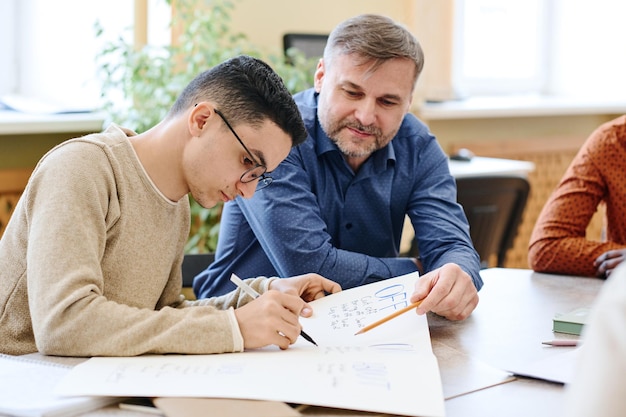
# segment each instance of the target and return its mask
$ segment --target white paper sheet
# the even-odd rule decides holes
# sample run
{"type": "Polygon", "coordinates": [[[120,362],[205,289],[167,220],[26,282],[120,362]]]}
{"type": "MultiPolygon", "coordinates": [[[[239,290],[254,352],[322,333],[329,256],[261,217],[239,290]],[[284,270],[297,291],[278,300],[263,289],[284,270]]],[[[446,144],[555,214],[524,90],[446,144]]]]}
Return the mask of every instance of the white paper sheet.
{"type": "MultiPolygon", "coordinates": [[[[363,334],[354,335],[362,328],[408,305],[418,274],[414,273],[337,293],[317,300],[311,303],[314,312],[312,317],[300,319],[304,330],[321,346],[374,346],[393,349],[398,348],[415,350],[422,353],[432,353],[432,349],[426,316],[418,316],[413,309],[363,334]]],[[[302,344],[304,340],[299,340],[297,344],[302,344]]]]}
{"type": "Polygon", "coordinates": [[[562,351],[543,359],[523,365],[519,365],[508,370],[516,375],[534,378],[558,383],[567,384],[571,383],[574,377],[575,369],[582,347],[575,348],[563,347],[549,349],[561,349],[562,351]]]}
{"type": "Polygon", "coordinates": [[[84,412],[100,408],[111,403],[119,401],[119,399],[102,397],[66,397],[58,396],[54,391],[54,386],[70,372],[70,367],[48,362],[38,361],[25,357],[0,354],[0,415],[37,417],[46,416],[71,416],[80,414],[84,412]]]}
{"type": "Polygon", "coordinates": [[[301,338],[286,351],[270,348],[233,354],[203,355],[162,355],[116,358],[93,358],[75,367],[58,387],[58,393],[65,395],[101,395],[167,397],[205,397],[261,399],[412,416],[441,416],[445,415],[439,367],[432,350],[426,317],[410,311],[364,334],[353,335],[361,328],[407,305],[418,274],[404,276],[344,291],[312,302],[314,317],[302,320],[303,329],[320,345],[316,347],[301,338]]]}

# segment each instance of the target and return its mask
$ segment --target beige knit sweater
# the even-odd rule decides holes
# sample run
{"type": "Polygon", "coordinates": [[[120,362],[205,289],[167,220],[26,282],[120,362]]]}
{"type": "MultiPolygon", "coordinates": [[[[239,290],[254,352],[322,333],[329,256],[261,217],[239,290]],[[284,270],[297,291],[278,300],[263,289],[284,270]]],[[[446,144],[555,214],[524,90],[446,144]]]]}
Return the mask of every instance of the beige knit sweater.
{"type": "MultiPolygon", "coordinates": [[[[112,125],[103,133],[66,141],[47,153],[38,164],[0,242],[0,353],[23,354],[38,351],[45,354],[67,356],[128,356],[149,353],[215,353],[243,351],[243,342],[232,307],[251,301],[247,295],[236,292],[221,297],[190,302],[181,297],[181,267],[184,244],[188,236],[190,218],[188,197],[172,203],[158,191],[143,169],[127,137],[133,132],[112,125]]],[[[247,281],[260,293],[266,290],[269,280],[262,277],[247,281]]]]}

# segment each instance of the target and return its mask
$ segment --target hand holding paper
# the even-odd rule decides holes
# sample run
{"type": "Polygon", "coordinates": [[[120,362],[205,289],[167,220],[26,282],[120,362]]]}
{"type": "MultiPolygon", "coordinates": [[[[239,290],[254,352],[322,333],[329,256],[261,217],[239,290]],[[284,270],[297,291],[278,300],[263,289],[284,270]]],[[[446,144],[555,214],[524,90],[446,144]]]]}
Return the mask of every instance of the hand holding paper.
{"type": "Polygon", "coordinates": [[[430,311],[451,320],[463,320],[468,317],[478,304],[479,299],[477,290],[472,279],[468,273],[464,271],[457,265],[452,263],[448,263],[440,267],[421,276],[411,297],[413,301],[423,300],[418,311],[420,314],[430,311]]]}

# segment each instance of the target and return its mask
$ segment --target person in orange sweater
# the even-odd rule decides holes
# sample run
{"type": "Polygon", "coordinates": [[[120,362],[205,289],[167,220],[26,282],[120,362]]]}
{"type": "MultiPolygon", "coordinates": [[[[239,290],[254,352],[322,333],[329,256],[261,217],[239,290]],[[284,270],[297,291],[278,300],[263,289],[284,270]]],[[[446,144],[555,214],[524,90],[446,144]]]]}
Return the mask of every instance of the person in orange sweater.
{"type": "Polygon", "coordinates": [[[529,244],[528,263],[533,270],[539,272],[601,277],[606,278],[626,257],[626,114],[598,127],[588,138],[571,163],[559,184],[546,203],[534,227],[529,244]],[[586,238],[586,229],[600,202],[606,205],[606,228],[602,241],[594,241],[586,238]]]}

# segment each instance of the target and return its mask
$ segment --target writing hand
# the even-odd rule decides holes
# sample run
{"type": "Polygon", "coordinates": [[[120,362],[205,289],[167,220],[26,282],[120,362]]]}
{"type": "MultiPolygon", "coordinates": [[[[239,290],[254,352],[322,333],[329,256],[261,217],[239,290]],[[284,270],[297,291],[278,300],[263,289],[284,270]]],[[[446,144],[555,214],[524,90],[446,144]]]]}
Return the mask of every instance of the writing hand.
{"type": "Polygon", "coordinates": [[[258,298],[235,310],[235,313],[244,342],[244,348],[254,349],[270,345],[277,345],[283,350],[296,341],[302,329],[298,317],[305,306],[305,302],[300,297],[271,290],[268,290],[258,298]]]}
{"type": "Polygon", "coordinates": [[[611,273],[620,263],[626,259],[626,249],[618,249],[614,250],[610,250],[606,252],[601,255],[594,261],[594,265],[597,269],[596,276],[603,278],[607,278],[611,273]]]}
{"type": "MultiPolygon", "coordinates": [[[[313,273],[301,275],[289,278],[285,278],[274,280],[270,283],[269,289],[279,291],[288,294],[299,296],[305,301],[311,301],[323,297],[327,294],[341,291],[340,285],[335,282],[313,273]]],[[[302,311],[302,315],[307,317],[313,313],[307,303],[302,311]]]]}
{"type": "Polygon", "coordinates": [[[421,300],[423,301],[416,310],[418,314],[424,314],[429,311],[431,311],[450,320],[462,320],[468,317],[478,304],[479,299],[477,291],[470,276],[465,272],[456,264],[449,263],[435,270],[429,272],[420,277],[415,286],[415,290],[410,299],[411,303],[421,300]]]}

